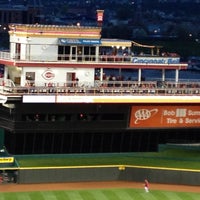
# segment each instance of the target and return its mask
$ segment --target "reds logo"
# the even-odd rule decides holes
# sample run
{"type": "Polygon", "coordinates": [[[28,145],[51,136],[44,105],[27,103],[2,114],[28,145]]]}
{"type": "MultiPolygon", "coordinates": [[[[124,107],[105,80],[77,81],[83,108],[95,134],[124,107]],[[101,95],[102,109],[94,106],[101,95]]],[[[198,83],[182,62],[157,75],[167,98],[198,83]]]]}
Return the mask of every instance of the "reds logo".
{"type": "Polygon", "coordinates": [[[46,70],[42,75],[42,77],[46,80],[52,80],[55,76],[55,74],[50,70],[46,70]]]}

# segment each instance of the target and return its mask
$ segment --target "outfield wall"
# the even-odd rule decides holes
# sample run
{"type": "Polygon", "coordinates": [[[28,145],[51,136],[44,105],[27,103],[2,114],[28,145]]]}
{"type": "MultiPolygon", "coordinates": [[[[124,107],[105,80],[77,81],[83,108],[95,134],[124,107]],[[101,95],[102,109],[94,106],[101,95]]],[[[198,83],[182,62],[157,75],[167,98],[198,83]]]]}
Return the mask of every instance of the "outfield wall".
{"type": "Polygon", "coordinates": [[[144,180],[145,178],[149,179],[150,182],[155,183],[172,184],[191,185],[200,185],[200,171],[193,171],[175,170],[177,169],[170,170],[166,169],[150,168],[143,168],[127,167],[125,171],[125,173],[121,173],[120,176],[120,180],[133,181],[139,182],[144,180]]]}
{"type": "Polygon", "coordinates": [[[119,171],[118,168],[114,167],[102,168],[95,167],[93,168],[72,168],[52,169],[36,169],[26,170],[28,169],[23,170],[19,170],[18,179],[18,183],[47,183],[66,182],[76,182],[83,181],[81,182],[88,181],[107,181],[118,180],[119,175],[119,171]]]}
{"type": "Polygon", "coordinates": [[[150,182],[155,183],[171,184],[194,185],[200,185],[200,171],[191,171],[177,170],[175,169],[171,170],[167,169],[151,168],[142,168],[131,166],[93,166],[91,167],[57,168],[52,168],[50,169],[46,168],[28,169],[20,169],[18,174],[17,181],[19,184],[34,183],[53,183],[68,182],[101,181],[116,181],[120,180],[125,181],[130,181],[143,182],[146,177],[150,182]]]}

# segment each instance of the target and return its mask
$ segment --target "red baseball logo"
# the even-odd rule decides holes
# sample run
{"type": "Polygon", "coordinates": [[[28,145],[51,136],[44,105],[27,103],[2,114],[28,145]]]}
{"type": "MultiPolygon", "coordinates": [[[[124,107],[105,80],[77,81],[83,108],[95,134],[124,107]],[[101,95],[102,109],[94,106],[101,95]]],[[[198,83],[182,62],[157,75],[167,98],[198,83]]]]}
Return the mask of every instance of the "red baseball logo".
{"type": "Polygon", "coordinates": [[[55,76],[55,74],[50,70],[46,70],[42,75],[44,79],[49,80],[53,79],[55,76]]]}

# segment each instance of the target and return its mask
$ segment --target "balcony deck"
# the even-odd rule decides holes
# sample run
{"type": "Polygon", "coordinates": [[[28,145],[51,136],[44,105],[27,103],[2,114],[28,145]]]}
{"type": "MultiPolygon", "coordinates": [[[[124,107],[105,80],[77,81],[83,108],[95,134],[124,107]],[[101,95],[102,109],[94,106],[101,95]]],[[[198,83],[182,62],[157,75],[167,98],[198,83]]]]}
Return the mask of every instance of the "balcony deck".
{"type": "Polygon", "coordinates": [[[131,69],[136,69],[140,68],[145,69],[187,69],[187,63],[180,63],[177,61],[178,57],[169,56],[167,57],[163,56],[141,55],[143,56],[120,55],[101,55],[97,56],[91,55],[58,55],[57,58],[52,58],[52,56],[45,56],[31,55],[31,57],[22,58],[18,55],[11,55],[10,52],[0,51],[0,64],[6,64],[12,66],[25,67],[29,66],[30,67],[65,67],[92,68],[108,68],[131,69]],[[151,58],[151,61],[147,60],[151,58]]]}
{"type": "MultiPolygon", "coordinates": [[[[2,102],[7,101],[8,98],[22,98],[30,96],[47,96],[60,97],[60,101],[69,102],[112,102],[144,102],[146,97],[151,102],[169,102],[170,97],[172,102],[191,102],[200,103],[200,82],[198,81],[194,82],[188,81],[181,82],[176,80],[176,82],[164,81],[106,81],[95,80],[91,83],[73,81],[62,83],[57,82],[50,85],[46,85],[43,83],[31,83],[25,86],[19,86],[14,84],[9,80],[2,78],[0,81],[0,94],[2,97],[2,102]],[[71,100],[66,98],[71,96],[71,100]]],[[[177,63],[176,57],[150,57],[155,59],[155,63],[148,62],[138,63],[134,63],[133,59],[148,59],[148,57],[118,56],[87,56],[77,56],[75,60],[71,60],[70,55],[58,56],[57,60],[55,61],[45,58],[45,60],[35,60],[25,59],[23,60],[15,56],[13,59],[10,52],[0,52],[0,63],[18,67],[29,66],[29,67],[36,66],[46,66],[51,67],[51,65],[55,67],[74,67],[72,66],[87,68],[99,68],[138,69],[173,69],[178,70],[187,68],[187,64],[181,63],[177,63]],[[166,60],[172,63],[165,63],[166,60]],[[173,62],[173,58],[175,58],[175,62],[173,62]]],[[[55,102],[56,97],[51,101],[55,102]]]]}
{"type": "Polygon", "coordinates": [[[181,102],[190,103],[200,103],[200,82],[183,82],[179,83],[171,82],[152,82],[144,81],[140,82],[134,81],[96,81],[94,85],[91,86],[81,83],[74,82],[66,83],[66,86],[56,86],[56,84],[51,86],[28,86],[24,87],[20,86],[0,86],[0,91],[1,97],[5,97],[5,101],[10,98],[28,98],[33,100],[30,101],[40,101],[35,99],[40,99],[43,98],[45,102],[49,102],[52,97],[52,102],[58,101],[63,102],[104,102],[110,103],[113,102],[121,103],[142,102],[154,103],[156,102],[165,103],[183,103],[181,102]]]}

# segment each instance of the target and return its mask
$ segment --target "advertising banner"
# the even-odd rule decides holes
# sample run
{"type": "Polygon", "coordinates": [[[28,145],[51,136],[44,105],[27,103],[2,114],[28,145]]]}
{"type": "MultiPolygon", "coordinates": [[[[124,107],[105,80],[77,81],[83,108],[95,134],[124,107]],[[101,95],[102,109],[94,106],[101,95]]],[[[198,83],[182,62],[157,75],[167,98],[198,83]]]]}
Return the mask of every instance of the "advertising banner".
{"type": "Polygon", "coordinates": [[[131,111],[130,124],[130,128],[173,128],[196,127],[200,127],[200,107],[199,105],[191,106],[187,105],[183,106],[171,105],[170,106],[164,105],[146,105],[142,106],[132,106],[131,111]]]}
{"type": "Polygon", "coordinates": [[[101,44],[101,40],[99,39],[82,39],[76,38],[78,39],[66,38],[59,38],[59,44],[62,45],[99,45],[101,44]]]}
{"type": "Polygon", "coordinates": [[[174,57],[133,57],[132,60],[133,63],[148,64],[179,64],[180,62],[180,58],[174,57]]]}
{"type": "Polygon", "coordinates": [[[0,157],[0,163],[13,163],[14,161],[14,157],[0,157]]]}

